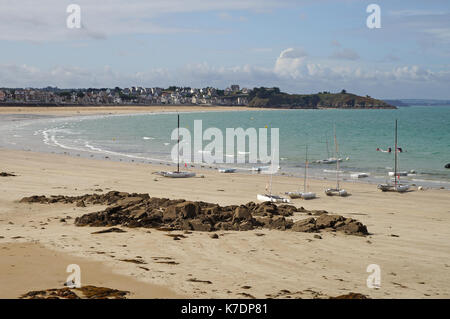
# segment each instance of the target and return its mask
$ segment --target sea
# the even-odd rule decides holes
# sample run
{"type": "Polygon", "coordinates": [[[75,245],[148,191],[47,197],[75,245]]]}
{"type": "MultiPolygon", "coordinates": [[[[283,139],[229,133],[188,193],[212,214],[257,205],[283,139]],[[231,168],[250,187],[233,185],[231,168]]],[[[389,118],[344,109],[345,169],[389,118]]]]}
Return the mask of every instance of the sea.
{"type": "MultiPolygon", "coordinates": [[[[203,129],[218,128],[224,136],[227,128],[259,129],[267,128],[269,141],[272,128],[279,128],[279,169],[276,174],[303,178],[305,172],[306,154],[308,158],[307,177],[330,180],[332,184],[336,179],[367,183],[386,182],[389,171],[394,169],[394,152],[389,153],[379,152],[377,148],[394,150],[395,120],[398,120],[398,146],[404,151],[398,154],[398,171],[408,172],[408,176],[402,177],[402,182],[429,187],[450,189],[450,170],[444,167],[450,161],[450,106],[414,106],[399,108],[395,110],[352,110],[332,109],[310,110],[260,110],[180,113],[180,127],[188,129],[194,136],[194,120],[202,120],[203,129]],[[338,147],[338,157],[342,159],[338,172],[335,164],[321,164],[316,161],[336,156],[336,140],[338,147]],[[354,174],[366,173],[368,177],[356,178],[354,174]]],[[[177,113],[147,113],[149,114],[72,116],[68,117],[19,115],[0,115],[0,148],[56,153],[82,157],[153,164],[174,165],[171,154],[178,141],[171,136],[177,125],[177,113]]],[[[232,167],[245,173],[253,173],[252,167],[265,165],[263,163],[201,164],[191,162],[185,164],[188,168],[201,166],[206,169],[232,167]]],[[[244,150],[235,149],[235,157],[239,153],[250,157],[248,142],[244,150]]],[[[224,152],[224,157],[234,155],[224,152]]],[[[205,140],[203,146],[211,142],[205,140]]]]}

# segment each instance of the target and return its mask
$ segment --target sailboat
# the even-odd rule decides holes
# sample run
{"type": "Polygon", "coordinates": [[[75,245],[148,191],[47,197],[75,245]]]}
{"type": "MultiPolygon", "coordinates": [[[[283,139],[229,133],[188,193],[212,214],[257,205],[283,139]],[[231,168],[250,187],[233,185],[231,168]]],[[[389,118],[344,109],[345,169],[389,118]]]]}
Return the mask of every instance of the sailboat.
{"type": "Polygon", "coordinates": [[[316,163],[323,164],[334,164],[338,162],[342,162],[343,160],[340,158],[334,157],[330,157],[329,146],[327,137],[325,136],[326,145],[327,151],[327,158],[325,159],[315,161],[316,163]]]}
{"type": "MultiPolygon", "coordinates": [[[[274,161],[272,157],[272,162],[270,170],[264,171],[265,173],[269,173],[270,175],[269,188],[269,193],[267,194],[257,194],[257,199],[260,201],[264,201],[286,203],[290,203],[290,199],[282,197],[277,195],[273,195],[272,192],[272,179],[273,175],[278,169],[279,168],[275,169],[274,165],[274,161]]],[[[274,151],[272,151],[272,154],[274,154],[274,151]]]]}
{"type": "MultiPolygon", "coordinates": [[[[348,192],[344,189],[340,188],[339,180],[339,176],[340,170],[339,165],[340,161],[338,159],[336,162],[336,188],[329,188],[325,190],[325,194],[329,196],[333,196],[335,195],[343,197],[348,196],[348,192]]],[[[336,158],[338,158],[339,154],[339,150],[336,135],[336,130],[334,125],[334,138],[335,148],[336,158]]]]}
{"type": "MultiPolygon", "coordinates": [[[[409,189],[409,185],[404,184],[400,184],[399,177],[400,175],[405,176],[399,172],[398,171],[398,153],[402,151],[398,146],[398,122],[396,119],[395,124],[395,138],[394,161],[394,170],[393,174],[394,178],[394,184],[390,183],[380,184],[376,187],[379,189],[384,192],[389,191],[401,192],[405,192],[409,189]]],[[[393,176],[390,173],[389,176],[393,176]]]]}
{"type": "Polygon", "coordinates": [[[177,128],[178,126],[178,141],[177,145],[178,149],[177,156],[177,171],[165,171],[159,172],[159,174],[165,177],[174,178],[185,178],[194,177],[196,174],[193,172],[186,172],[180,171],[180,155],[179,157],[180,149],[180,145],[179,147],[180,141],[180,136],[179,132],[180,124],[180,117],[178,113],[177,115],[178,123],[177,128]]]}
{"type": "Polygon", "coordinates": [[[300,198],[307,199],[311,199],[316,198],[316,194],[311,192],[307,192],[307,181],[308,161],[308,146],[306,146],[305,166],[304,179],[304,185],[303,192],[287,192],[286,195],[287,195],[292,199],[300,198]]]}

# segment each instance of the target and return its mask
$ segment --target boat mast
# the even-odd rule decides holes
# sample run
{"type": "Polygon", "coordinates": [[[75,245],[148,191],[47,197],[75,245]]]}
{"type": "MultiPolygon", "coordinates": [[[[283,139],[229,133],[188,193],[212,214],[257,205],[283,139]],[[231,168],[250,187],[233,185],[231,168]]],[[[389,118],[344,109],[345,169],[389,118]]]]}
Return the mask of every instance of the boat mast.
{"type": "Polygon", "coordinates": [[[395,154],[395,160],[394,171],[395,181],[394,184],[396,189],[397,187],[397,160],[398,162],[397,153],[397,141],[398,131],[397,120],[396,118],[395,125],[395,146],[394,150],[395,154]]]}
{"type": "Polygon", "coordinates": [[[336,135],[336,128],[334,124],[334,138],[336,153],[336,180],[337,190],[339,190],[339,156],[338,145],[336,135]]]}
{"type": "Polygon", "coordinates": [[[308,145],[306,145],[306,150],[305,165],[304,182],[304,192],[306,193],[307,190],[306,189],[307,174],[308,162],[308,145]]]}
{"type": "Polygon", "coordinates": [[[274,170],[274,150],[272,150],[272,153],[271,168],[269,187],[269,195],[272,196],[272,181],[274,170]]]}
{"type": "Polygon", "coordinates": [[[177,173],[179,173],[180,172],[179,161],[180,143],[180,136],[179,132],[180,126],[180,119],[179,114],[177,114],[177,118],[178,122],[177,124],[178,130],[177,128],[178,137],[178,141],[177,148],[178,146],[177,157],[177,173]]]}

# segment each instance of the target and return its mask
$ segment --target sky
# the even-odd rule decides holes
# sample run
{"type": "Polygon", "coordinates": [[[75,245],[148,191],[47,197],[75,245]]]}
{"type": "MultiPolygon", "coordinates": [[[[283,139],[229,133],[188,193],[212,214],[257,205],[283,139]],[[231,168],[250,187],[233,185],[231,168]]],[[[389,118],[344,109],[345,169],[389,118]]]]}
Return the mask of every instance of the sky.
{"type": "Polygon", "coordinates": [[[421,98],[450,99],[450,1],[382,0],[158,0],[0,0],[0,87],[36,87],[57,86],[61,88],[120,87],[140,86],[147,87],[166,87],[170,85],[197,87],[211,86],[224,89],[234,83],[244,87],[275,86],[288,93],[314,93],[322,91],[338,92],[343,89],[353,93],[380,98],[421,98]],[[81,10],[81,28],[67,28],[68,15],[67,7],[71,4],[78,4],[81,10]],[[368,28],[366,21],[372,12],[365,11],[370,3],[379,5],[381,28],[368,28]]]}

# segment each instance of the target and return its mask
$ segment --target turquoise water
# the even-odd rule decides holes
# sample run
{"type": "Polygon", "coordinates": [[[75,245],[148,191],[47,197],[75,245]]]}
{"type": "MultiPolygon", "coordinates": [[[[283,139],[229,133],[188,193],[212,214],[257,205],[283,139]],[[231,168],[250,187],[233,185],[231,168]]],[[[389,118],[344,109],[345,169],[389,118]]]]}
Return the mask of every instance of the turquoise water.
{"type": "MultiPolygon", "coordinates": [[[[335,125],[341,158],[350,158],[340,164],[344,178],[349,178],[351,172],[363,172],[370,173],[372,179],[383,179],[387,171],[393,168],[393,154],[377,152],[376,147],[386,149],[394,145],[394,131],[395,119],[398,119],[398,145],[407,151],[399,155],[399,163],[401,172],[413,170],[417,173],[408,177],[410,181],[450,182],[450,170],[443,167],[450,162],[450,107],[409,107],[396,110],[298,110],[186,113],[181,114],[181,126],[193,130],[195,120],[203,120],[203,130],[209,127],[216,127],[225,132],[226,127],[259,128],[280,128],[280,173],[302,175],[305,158],[305,146],[308,145],[309,161],[327,158],[327,141],[330,157],[334,149],[333,125],[335,125]]],[[[14,122],[3,120],[1,146],[5,147],[57,152],[67,152],[84,156],[105,156],[127,160],[150,162],[170,162],[170,153],[175,143],[170,137],[177,120],[175,114],[149,114],[145,115],[101,116],[69,118],[23,119],[14,122]]],[[[327,170],[335,170],[335,165],[317,164],[311,163],[310,174],[317,177],[328,177],[327,170]]],[[[243,169],[250,165],[241,165],[243,169]]]]}

